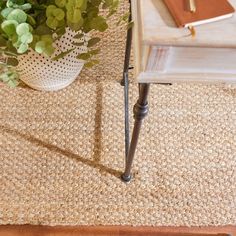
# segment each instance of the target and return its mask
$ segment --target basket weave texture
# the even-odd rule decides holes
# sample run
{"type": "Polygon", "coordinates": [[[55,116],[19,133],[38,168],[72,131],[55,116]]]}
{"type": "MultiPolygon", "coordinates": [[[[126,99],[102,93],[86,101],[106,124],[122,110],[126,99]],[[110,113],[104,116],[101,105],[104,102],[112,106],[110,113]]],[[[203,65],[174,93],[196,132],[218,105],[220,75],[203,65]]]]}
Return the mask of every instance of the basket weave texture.
{"type": "MultiPolygon", "coordinates": [[[[102,63],[91,70],[83,70],[79,79],[65,89],[57,92],[44,92],[32,90],[25,86],[12,89],[3,85],[0,90],[0,98],[2,102],[0,108],[0,224],[86,225],[113,225],[196,226],[236,224],[236,90],[213,86],[184,84],[169,86],[155,85],[151,86],[149,101],[150,109],[149,115],[144,122],[133,167],[134,178],[130,184],[124,184],[119,178],[124,166],[124,113],[123,88],[119,82],[122,76],[126,30],[113,27],[105,33],[101,45],[101,53],[102,63]]],[[[130,77],[130,103],[135,104],[138,94],[137,83],[130,77]]],[[[121,15],[128,9],[128,0],[122,6],[121,15]]],[[[130,121],[132,125],[132,110],[130,110],[130,121]]]]}

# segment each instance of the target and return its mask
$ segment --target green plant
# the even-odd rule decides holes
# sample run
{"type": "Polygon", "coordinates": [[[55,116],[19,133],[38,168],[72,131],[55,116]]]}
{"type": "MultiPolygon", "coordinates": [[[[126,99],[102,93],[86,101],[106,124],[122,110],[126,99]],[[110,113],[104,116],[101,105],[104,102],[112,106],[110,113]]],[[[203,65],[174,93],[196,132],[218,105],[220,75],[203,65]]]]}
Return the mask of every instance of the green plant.
{"type": "Polygon", "coordinates": [[[17,57],[22,54],[26,54],[29,50],[33,50],[40,54],[51,57],[55,51],[54,42],[64,35],[68,27],[76,33],[74,37],[77,39],[83,39],[78,43],[74,43],[74,47],[70,50],[62,52],[51,60],[58,60],[69,53],[77,47],[86,44],[89,49],[87,53],[83,53],[77,56],[78,59],[86,60],[85,66],[91,67],[99,62],[98,60],[93,58],[99,53],[99,49],[94,48],[96,44],[100,41],[100,38],[91,36],[88,40],[85,36],[90,32],[97,31],[104,32],[108,27],[107,19],[117,11],[119,0],[0,0],[0,56],[3,60],[0,63],[0,80],[6,82],[11,86],[18,85],[19,73],[14,69],[18,63],[17,57]],[[101,14],[102,10],[106,14],[101,14]]]}

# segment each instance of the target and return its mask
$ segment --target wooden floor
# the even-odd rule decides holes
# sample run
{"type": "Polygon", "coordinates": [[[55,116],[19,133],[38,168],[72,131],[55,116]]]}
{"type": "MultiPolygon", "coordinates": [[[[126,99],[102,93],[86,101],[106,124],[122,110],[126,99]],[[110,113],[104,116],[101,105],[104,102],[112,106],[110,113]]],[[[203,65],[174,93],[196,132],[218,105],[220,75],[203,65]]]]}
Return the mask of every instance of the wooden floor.
{"type": "Polygon", "coordinates": [[[101,236],[152,236],[156,235],[161,236],[172,236],[175,232],[174,236],[186,236],[186,232],[191,236],[197,236],[194,234],[199,233],[200,235],[211,234],[218,234],[225,233],[233,235],[231,236],[236,236],[236,226],[216,227],[193,227],[189,228],[185,227],[154,227],[156,228],[148,227],[94,227],[63,227],[59,226],[55,227],[43,226],[34,226],[26,225],[24,226],[0,226],[0,236],[92,236],[96,235],[101,236]]]}

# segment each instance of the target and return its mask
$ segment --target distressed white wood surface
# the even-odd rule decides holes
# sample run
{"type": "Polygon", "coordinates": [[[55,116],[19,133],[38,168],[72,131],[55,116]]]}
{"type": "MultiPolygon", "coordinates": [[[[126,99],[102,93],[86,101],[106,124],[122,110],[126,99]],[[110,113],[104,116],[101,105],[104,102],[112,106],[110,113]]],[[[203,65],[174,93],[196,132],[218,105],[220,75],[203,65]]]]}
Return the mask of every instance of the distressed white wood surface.
{"type": "MultiPolygon", "coordinates": [[[[203,25],[196,27],[196,38],[189,37],[189,30],[185,28],[177,28],[174,21],[167,8],[162,0],[134,0],[139,2],[140,6],[140,12],[141,24],[139,27],[141,28],[142,36],[143,43],[148,44],[176,45],[183,46],[196,46],[219,47],[236,47],[236,14],[232,17],[224,20],[203,25]]],[[[236,9],[236,0],[229,0],[229,1],[236,9]]]]}
{"type": "Polygon", "coordinates": [[[202,73],[185,73],[187,72],[181,73],[177,73],[159,74],[155,72],[142,72],[139,74],[138,81],[140,83],[198,83],[217,84],[232,85],[236,85],[236,78],[235,74],[215,73],[208,73],[210,74],[202,73]]]}
{"type": "MultiPolygon", "coordinates": [[[[236,14],[231,18],[216,22],[196,27],[197,34],[194,38],[190,36],[189,30],[185,28],[177,28],[174,21],[167,8],[162,0],[132,0],[132,8],[134,23],[133,33],[135,64],[135,72],[138,82],[145,83],[152,83],[163,82],[167,83],[176,82],[199,82],[222,83],[228,83],[232,84],[236,82],[236,71],[234,68],[234,60],[236,65],[236,34],[236,14]],[[162,72],[147,70],[146,66],[155,62],[150,62],[152,51],[157,46],[188,47],[196,47],[197,49],[192,54],[191,49],[186,55],[184,59],[181,54],[175,53],[174,64],[169,63],[169,71],[162,72]],[[211,50],[220,50],[213,55],[209,55],[202,52],[206,51],[206,48],[214,48],[211,50]],[[186,69],[184,66],[187,61],[188,63],[186,69]],[[228,48],[228,50],[222,50],[224,48],[228,48]],[[205,65],[204,69],[201,65],[205,65]],[[172,65],[174,68],[170,69],[172,65]]],[[[236,0],[229,0],[232,5],[236,8],[236,0]]],[[[183,52],[185,51],[183,47],[183,52]]]]}

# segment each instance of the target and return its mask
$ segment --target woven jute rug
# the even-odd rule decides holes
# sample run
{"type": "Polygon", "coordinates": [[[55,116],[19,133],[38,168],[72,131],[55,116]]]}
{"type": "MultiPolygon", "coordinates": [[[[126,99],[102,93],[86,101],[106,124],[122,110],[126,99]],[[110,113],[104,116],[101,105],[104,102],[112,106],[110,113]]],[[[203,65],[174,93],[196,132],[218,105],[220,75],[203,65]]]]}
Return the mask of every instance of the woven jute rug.
{"type": "MultiPolygon", "coordinates": [[[[1,105],[0,140],[1,149],[0,162],[0,224],[24,224],[69,225],[137,225],[174,226],[185,225],[215,225],[236,224],[236,90],[217,86],[195,85],[174,85],[170,86],[152,85],[150,93],[150,113],[144,123],[133,168],[134,178],[130,184],[124,184],[119,178],[124,166],[124,126],[123,89],[120,85],[125,41],[125,30],[121,28],[113,28],[105,34],[102,43],[102,64],[91,70],[84,70],[75,83],[63,90],[56,92],[45,92],[35,91],[25,86],[14,89],[1,85],[0,90],[1,105]]],[[[137,84],[133,81],[130,87],[130,101],[133,105],[137,97],[137,84]]],[[[128,5],[122,5],[121,13],[126,11],[128,5]]],[[[129,118],[132,122],[132,113],[129,118]]]]}

